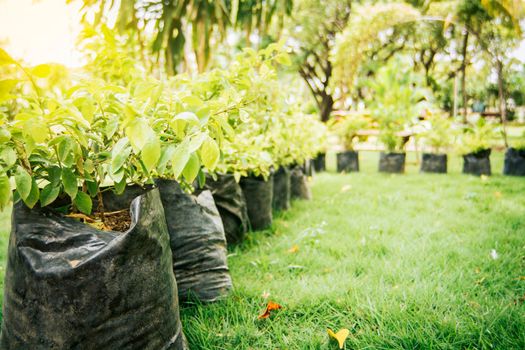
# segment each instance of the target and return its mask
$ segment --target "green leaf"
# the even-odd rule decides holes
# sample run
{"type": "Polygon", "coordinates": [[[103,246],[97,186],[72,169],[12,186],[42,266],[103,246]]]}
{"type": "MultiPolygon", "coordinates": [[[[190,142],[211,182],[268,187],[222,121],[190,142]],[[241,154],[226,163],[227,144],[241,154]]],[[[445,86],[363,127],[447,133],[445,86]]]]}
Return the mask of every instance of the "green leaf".
{"type": "Polygon", "coordinates": [[[275,57],[275,59],[278,63],[286,66],[290,66],[292,63],[292,62],[288,53],[284,52],[282,52],[275,57]]]}
{"type": "Polygon", "coordinates": [[[27,198],[23,200],[27,207],[32,208],[33,208],[38,201],[40,196],[40,191],[35,179],[33,178],[32,180],[30,193],[27,198]]]}
{"type": "Polygon", "coordinates": [[[0,80],[0,101],[15,97],[12,95],[10,95],[10,92],[13,88],[18,82],[17,80],[11,79],[6,79],[4,80],[0,80]]]}
{"type": "Polygon", "coordinates": [[[68,168],[64,168],[62,171],[62,179],[65,192],[72,198],[70,199],[75,199],[78,191],[78,183],[76,175],[74,174],[72,170],[68,168]]]}
{"type": "Polygon", "coordinates": [[[125,131],[130,143],[133,148],[134,152],[138,154],[144,147],[149,140],[156,137],[156,135],[147,122],[147,121],[141,118],[138,118],[131,121],[125,131]]]}
{"type": "Polygon", "coordinates": [[[0,66],[3,65],[15,63],[15,60],[4,50],[0,48],[0,66]]]}
{"type": "Polygon", "coordinates": [[[192,137],[189,143],[189,152],[193,152],[192,153],[198,150],[201,146],[208,136],[208,135],[204,133],[201,133],[197,135],[192,137]]]}
{"type": "Polygon", "coordinates": [[[182,143],[176,148],[173,154],[172,159],[172,165],[174,178],[178,180],[190,157],[190,153],[188,149],[188,143],[182,143]]]}
{"type": "Polygon", "coordinates": [[[47,169],[48,175],[48,176],[47,180],[55,187],[59,186],[61,179],[61,175],[62,171],[60,167],[56,166],[52,166],[47,169]]]}
{"type": "Polygon", "coordinates": [[[74,153],[75,145],[73,140],[69,137],[64,137],[58,145],[58,155],[61,162],[63,164],[67,167],[71,167],[75,162],[75,158],[74,153]]]}
{"type": "Polygon", "coordinates": [[[130,155],[132,150],[131,147],[127,147],[129,143],[127,138],[123,138],[116,143],[112,151],[112,155],[111,170],[112,173],[117,173],[123,166],[130,155]]]}
{"type": "Polygon", "coordinates": [[[97,182],[95,181],[85,181],[86,187],[89,193],[92,197],[95,197],[98,191],[99,186],[97,182]]]}
{"type": "Polygon", "coordinates": [[[74,205],[76,206],[78,210],[87,215],[91,214],[92,208],[92,201],[90,196],[84,192],[79,191],[81,192],[78,192],[74,200],[73,201],[74,205]]]}
{"type": "Polygon", "coordinates": [[[23,167],[19,166],[18,165],[15,175],[14,174],[15,179],[16,189],[20,196],[21,200],[26,200],[30,194],[31,193],[32,179],[30,175],[23,167]]]}
{"type": "Polygon", "coordinates": [[[159,161],[157,165],[157,170],[159,174],[163,174],[168,163],[172,158],[175,151],[175,146],[171,145],[168,146],[161,151],[161,156],[159,161]]]}
{"type": "Polygon", "coordinates": [[[200,152],[202,162],[205,167],[210,170],[214,170],[219,160],[220,155],[220,151],[216,141],[209,137],[203,142],[200,152]]]}
{"type": "Polygon", "coordinates": [[[0,153],[0,157],[4,162],[7,166],[8,168],[15,164],[17,159],[17,155],[15,151],[10,147],[6,147],[0,153]]]}
{"type": "Polygon", "coordinates": [[[8,142],[11,138],[11,134],[7,129],[1,128],[0,131],[0,143],[4,143],[8,142]]]}
{"type": "Polygon", "coordinates": [[[3,211],[11,201],[11,191],[10,182],[8,176],[5,174],[1,174],[0,177],[0,211],[3,211]]]}
{"type": "Polygon", "coordinates": [[[40,78],[44,78],[48,77],[51,73],[52,70],[50,65],[48,64],[41,64],[34,67],[33,67],[31,71],[33,75],[40,78]]]}
{"type": "Polygon", "coordinates": [[[58,196],[60,191],[60,187],[58,186],[54,186],[51,184],[47,184],[42,190],[40,194],[40,204],[43,208],[44,207],[54,202],[55,200],[58,196]]]}
{"type": "Polygon", "coordinates": [[[200,162],[198,157],[194,152],[192,155],[191,153],[189,160],[186,165],[182,173],[185,179],[190,183],[194,181],[198,174],[200,169],[200,162]]]}
{"type": "Polygon", "coordinates": [[[147,142],[142,150],[141,155],[141,160],[143,161],[144,165],[148,171],[151,171],[157,164],[161,156],[161,146],[159,141],[156,137],[147,142]]]}

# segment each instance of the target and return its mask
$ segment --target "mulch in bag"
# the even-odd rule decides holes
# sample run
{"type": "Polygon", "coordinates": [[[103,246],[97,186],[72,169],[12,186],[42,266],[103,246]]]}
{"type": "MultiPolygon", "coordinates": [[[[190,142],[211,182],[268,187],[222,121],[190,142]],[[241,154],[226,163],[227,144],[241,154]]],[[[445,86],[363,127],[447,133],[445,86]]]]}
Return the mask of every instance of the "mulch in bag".
{"type": "Polygon", "coordinates": [[[503,174],[506,175],[521,176],[525,176],[525,150],[520,150],[512,148],[508,148],[505,154],[504,167],[503,174]]]}
{"type": "Polygon", "coordinates": [[[182,190],[179,184],[175,180],[157,179],[156,184],[159,190],[165,213],[173,256],[173,268],[177,282],[180,301],[196,299],[202,302],[213,302],[227,295],[232,287],[232,283],[227,263],[227,255],[226,240],[220,215],[215,205],[211,192],[206,190],[195,196],[188,194],[182,190]]]}
{"type": "Polygon", "coordinates": [[[312,162],[314,167],[315,172],[321,172],[326,170],[326,154],[324,153],[320,153],[314,158],[312,162]]]}
{"type": "Polygon", "coordinates": [[[250,222],[251,230],[261,230],[269,228],[272,224],[273,219],[272,214],[273,188],[273,174],[266,180],[261,177],[250,176],[241,178],[240,183],[242,189],[247,203],[248,215],[250,222]]]}
{"type": "Polygon", "coordinates": [[[312,196],[308,183],[307,175],[303,172],[303,168],[299,166],[294,166],[291,171],[291,176],[290,174],[291,182],[291,199],[300,199],[311,200],[312,196]]]}
{"type": "Polygon", "coordinates": [[[138,349],[187,349],[180,322],[177,289],[172,267],[172,258],[164,213],[158,190],[152,190],[133,200],[131,207],[132,227],[125,232],[101,231],[70,218],[59,216],[44,209],[29,209],[19,202],[14,208],[5,281],[2,332],[0,339],[0,348],[5,350],[16,349],[46,350],[53,349],[138,349]]]}
{"type": "Polygon", "coordinates": [[[388,153],[382,152],[380,153],[379,168],[379,172],[394,173],[404,173],[405,169],[405,165],[406,153],[398,153],[392,152],[388,153]]]}
{"type": "Polygon", "coordinates": [[[354,151],[344,151],[346,152],[337,153],[336,157],[337,159],[337,172],[359,172],[359,161],[358,152],[354,151]]]}
{"type": "Polygon", "coordinates": [[[491,175],[491,168],[490,159],[491,149],[487,149],[474,153],[467,154],[463,156],[464,161],[463,166],[463,174],[482,175],[491,175]]]}
{"type": "Polygon", "coordinates": [[[290,207],[291,186],[290,169],[286,166],[282,166],[274,173],[273,194],[273,208],[278,211],[284,210],[288,210],[290,207]]]}
{"type": "Polygon", "coordinates": [[[422,162],[420,171],[426,173],[447,173],[447,155],[445,154],[423,153],[422,158],[422,162]]]}
{"type": "Polygon", "coordinates": [[[226,239],[228,245],[232,244],[241,243],[244,239],[249,227],[249,221],[246,201],[240,185],[236,182],[234,176],[230,174],[218,174],[215,181],[211,176],[207,176],[204,188],[211,191],[217,208],[221,217],[225,233],[226,239]]]}

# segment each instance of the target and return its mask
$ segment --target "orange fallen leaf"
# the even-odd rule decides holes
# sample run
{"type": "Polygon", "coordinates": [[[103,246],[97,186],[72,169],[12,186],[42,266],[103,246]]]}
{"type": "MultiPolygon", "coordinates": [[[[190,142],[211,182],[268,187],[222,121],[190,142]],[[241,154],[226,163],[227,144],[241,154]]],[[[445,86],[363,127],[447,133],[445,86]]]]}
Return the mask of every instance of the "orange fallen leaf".
{"type": "Polygon", "coordinates": [[[282,309],[282,306],[275,302],[271,301],[269,301],[264,312],[260,316],[259,314],[258,319],[265,319],[269,317],[271,312],[272,311],[280,309],[282,309]]]}
{"type": "Polygon", "coordinates": [[[299,247],[298,245],[294,245],[286,252],[291,253],[297,253],[299,251],[299,247]]]}
{"type": "Polygon", "coordinates": [[[338,342],[339,348],[339,349],[343,349],[346,340],[350,333],[350,331],[349,330],[345,328],[341,329],[336,333],[335,333],[330,329],[328,327],[327,331],[330,338],[334,339],[338,342]]]}
{"type": "Polygon", "coordinates": [[[72,261],[68,261],[71,267],[74,268],[80,263],[80,260],[70,260],[72,261]]]}

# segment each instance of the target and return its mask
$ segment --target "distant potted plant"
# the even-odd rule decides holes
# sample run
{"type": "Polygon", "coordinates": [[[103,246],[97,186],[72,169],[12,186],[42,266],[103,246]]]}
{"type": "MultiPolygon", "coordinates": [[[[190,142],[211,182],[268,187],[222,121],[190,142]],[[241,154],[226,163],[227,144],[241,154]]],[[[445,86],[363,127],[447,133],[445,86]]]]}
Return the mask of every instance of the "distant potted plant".
{"type": "Polygon", "coordinates": [[[342,117],[335,118],[330,126],[334,134],[338,136],[344,145],[345,151],[337,153],[337,172],[359,172],[359,160],[358,153],[355,149],[355,144],[364,137],[359,137],[358,131],[366,127],[369,122],[363,114],[359,113],[352,113],[352,114],[342,117]]]}
{"type": "Polygon", "coordinates": [[[428,90],[420,87],[419,77],[415,75],[409,70],[399,68],[406,66],[397,60],[381,68],[377,73],[376,78],[369,85],[373,93],[369,104],[374,118],[378,121],[380,132],[379,139],[385,147],[385,151],[380,153],[379,172],[396,173],[404,173],[406,160],[405,146],[411,135],[409,128],[412,119],[418,116],[424,107],[430,93],[428,90]]]}
{"type": "Polygon", "coordinates": [[[448,158],[446,153],[446,148],[450,146],[452,141],[451,130],[451,122],[446,116],[437,114],[431,114],[426,120],[421,123],[426,130],[420,135],[424,140],[426,146],[430,147],[431,152],[426,152],[422,154],[421,172],[430,173],[447,173],[447,164],[448,158]]]}
{"type": "Polygon", "coordinates": [[[479,119],[477,123],[473,126],[465,128],[458,146],[459,150],[462,155],[464,160],[463,169],[463,173],[477,175],[491,175],[491,168],[490,159],[492,139],[494,136],[494,126],[484,121],[484,119],[479,119]]]}
{"type": "Polygon", "coordinates": [[[504,167],[503,174],[506,175],[521,176],[525,176],[525,131],[520,140],[515,142],[513,146],[508,148],[505,154],[504,167]]]}

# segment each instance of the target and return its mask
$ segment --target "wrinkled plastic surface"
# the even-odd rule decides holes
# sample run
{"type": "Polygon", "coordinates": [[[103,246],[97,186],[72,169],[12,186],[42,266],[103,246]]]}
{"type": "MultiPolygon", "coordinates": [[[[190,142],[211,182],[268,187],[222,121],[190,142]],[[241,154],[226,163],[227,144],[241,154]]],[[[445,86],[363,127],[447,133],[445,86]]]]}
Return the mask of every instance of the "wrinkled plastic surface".
{"type": "Polygon", "coordinates": [[[359,161],[358,152],[352,151],[346,151],[337,154],[337,172],[359,172],[359,161]]]}
{"type": "Polygon", "coordinates": [[[442,154],[424,153],[422,156],[422,162],[420,171],[427,173],[447,173],[447,154],[442,154]]]}
{"type": "Polygon", "coordinates": [[[156,184],[160,193],[165,212],[173,258],[173,268],[176,277],[180,300],[184,301],[196,299],[202,302],[213,302],[225,296],[232,287],[232,283],[227,263],[227,252],[225,236],[220,215],[215,205],[211,192],[207,190],[203,191],[197,196],[190,195],[183,191],[178,183],[173,180],[157,179],[156,184]]]}
{"type": "Polygon", "coordinates": [[[326,170],[326,154],[324,153],[319,153],[312,161],[315,172],[322,172],[326,170]]]}
{"type": "Polygon", "coordinates": [[[521,176],[525,176],[525,150],[519,150],[512,148],[508,148],[505,154],[504,167],[503,174],[506,175],[521,176]]]}
{"type": "Polygon", "coordinates": [[[249,227],[249,221],[246,201],[240,185],[236,182],[234,176],[230,174],[220,174],[215,181],[211,176],[207,176],[204,188],[211,191],[217,208],[221,217],[228,245],[232,244],[241,243],[244,239],[249,227]]]}
{"type": "Polygon", "coordinates": [[[306,175],[303,171],[302,167],[298,166],[294,166],[291,171],[291,199],[298,199],[311,200],[312,196],[309,185],[308,184],[308,180],[306,175]]]}
{"type": "Polygon", "coordinates": [[[248,215],[250,222],[251,230],[262,230],[268,228],[272,225],[273,218],[272,213],[273,189],[273,175],[271,175],[266,182],[262,177],[255,177],[253,176],[241,178],[240,183],[242,189],[247,203],[248,215]]]}
{"type": "Polygon", "coordinates": [[[406,153],[390,153],[380,152],[379,168],[379,172],[392,173],[404,173],[405,169],[405,165],[406,153]]]}
{"type": "Polygon", "coordinates": [[[186,349],[185,341],[180,322],[176,283],[172,269],[172,260],[165,218],[158,191],[152,190],[134,200],[131,206],[132,226],[127,232],[104,232],[69,218],[61,217],[36,209],[30,210],[20,203],[14,207],[12,230],[10,238],[8,263],[5,280],[2,332],[0,342],[0,348],[5,350],[18,349],[44,350],[55,349],[91,349],[95,350],[134,349],[186,349]]]}
{"type": "Polygon", "coordinates": [[[290,170],[287,166],[282,166],[274,173],[273,196],[273,208],[278,211],[283,210],[287,210],[290,208],[291,188],[291,183],[290,170]]]}
{"type": "Polygon", "coordinates": [[[478,175],[491,175],[491,169],[490,158],[491,150],[487,149],[476,153],[471,153],[463,156],[464,161],[463,166],[463,173],[467,174],[478,175]]]}

